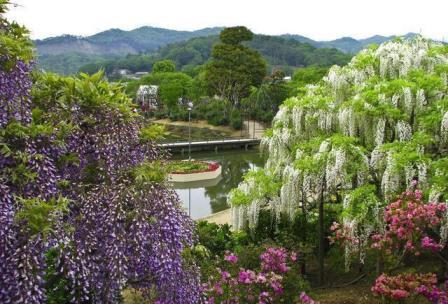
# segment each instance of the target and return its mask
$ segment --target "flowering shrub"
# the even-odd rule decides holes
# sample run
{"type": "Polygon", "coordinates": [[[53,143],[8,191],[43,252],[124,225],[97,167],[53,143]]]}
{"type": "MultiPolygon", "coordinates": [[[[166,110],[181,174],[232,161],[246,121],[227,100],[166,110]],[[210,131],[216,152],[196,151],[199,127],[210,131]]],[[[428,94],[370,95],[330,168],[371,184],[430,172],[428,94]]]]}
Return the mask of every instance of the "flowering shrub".
{"type": "Polygon", "coordinates": [[[330,236],[329,239],[331,244],[338,243],[344,244],[345,243],[349,243],[358,244],[360,240],[356,237],[355,237],[351,230],[353,229],[350,226],[345,224],[341,224],[337,222],[333,222],[330,228],[330,229],[334,234],[334,236],[330,236]]]}
{"type": "Polygon", "coordinates": [[[297,259],[297,255],[294,251],[289,255],[287,251],[283,248],[268,248],[260,257],[262,270],[266,272],[271,271],[275,272],[284,273],[288,272],[290,270],[286,264],[289,258],[294,263],[297,259]]]}
{"type": "Polygon", "coordinates": [[[438,229],[443,222],[448,207],[445,203],[438,203],[432,202],[428,203],[424,203],[422,199],[422,192],[418,189],[406,191],[394,202],[385,207],[384,216],[385,229],[383,233],[379,233],[372,236],[373,243],[372,247],[378,249],[383,249],[390,254],[394,250],[405,250],[419,256],[422,250],[440,251],[444,248],[445,244],[436,240],[433,235],[437,235],[438,229]]]}
{"type": "Polygon", "coordinates": [[[411,273],[407,274],[402,274],[395,276],[390,276],[383,274],[377,278],[373,287],[372,286],[372,291],[376,296],[380,296],[384,299],[397,300],[402,300],[419,296],[423,296],[435,304],[444,304],[448,303],[447,293],[446,290],[442,290],[437,287],[437,279],[436,275],[431,273],[425,274],[414,274],[411,273]]]}
{"type": "Polygon", "coordinates": [[[301,302],[299,303],[308,304],[317,304],[320,303],[314,300],[308,295],[304,292],[301,292],[300,296],[299,298],[301,302]]]}
{"type": "MultiPolygon", "coordinates": [[[[203,290],[207,299],[207,303],[271,303],[283,300],[285,278],[289,273],[293,272],[292,268],[293,264],[297,259],[297,253],[293,252],[289,252],[283,248],[268,247],[259,257],[260,261],[260,268],[255,270],[241,268],[239,264],[239,259],[234,253],[228,252],[225,254],[223,267],[217,269],[216,273],[208,282],[203,285],[203,290]]],[[[304,294],[298,299],[303,303],[317,303],[304,294]]]]}

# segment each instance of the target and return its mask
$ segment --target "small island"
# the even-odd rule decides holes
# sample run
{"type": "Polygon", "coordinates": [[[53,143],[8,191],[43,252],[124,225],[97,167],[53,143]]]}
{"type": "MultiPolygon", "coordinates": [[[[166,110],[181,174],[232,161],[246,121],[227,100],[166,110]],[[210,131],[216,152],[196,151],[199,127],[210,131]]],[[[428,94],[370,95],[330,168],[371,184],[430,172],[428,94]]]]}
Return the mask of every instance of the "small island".
{"type": "Polygon", "coordinates": [[[220,176],[222,168],[220,164],[216,162],[207,161],[185,160],[178,161],[174,161],[170,162],[169,168],[168,181],[173,182],[180,183],[214,179],[220,176]]]}

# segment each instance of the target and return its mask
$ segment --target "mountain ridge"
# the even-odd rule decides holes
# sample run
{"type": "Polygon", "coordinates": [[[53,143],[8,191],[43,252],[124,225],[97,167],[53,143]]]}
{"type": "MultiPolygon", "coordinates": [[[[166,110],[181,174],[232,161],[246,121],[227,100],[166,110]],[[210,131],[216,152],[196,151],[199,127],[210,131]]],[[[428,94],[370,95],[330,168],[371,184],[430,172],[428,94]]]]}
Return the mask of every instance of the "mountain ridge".
{"type": "MultiPolygon", "coordinates": [[[[79,36],[66,34],[34,41],[38,58],[39,65],[42,69],[65,74],[76,73],[82,65],[100,61],[121,58],[132,55],[155,53],[170,44],[183,42],[195,38],[217,36],[224,27],[210,27],[192,31],[181,31],[149,26],[144,26],[130,30],[125,30],[114,28],[88,36],[79,36]]],[[[318,49],[333,49],[349,54],[355,54],[372,43],[379,44],[398,36],[386,36],[376,35],[358,40],[351,37],[343,37],[328,41],[318,41],[298,34],[286,34],[271,36],[287,39],[291,39],[318,49]]],[[[415,36],[413,32],[404,36],[415,36]]],[[[320,52],[315,50],[316,55],[320,52]]],[[[276,40],[272,40],[275,45],[276,40]]]]}
{"type": "Polygon", "coordinates": [[[161,47],[171,43],[183,41],[196,37],[212,35],[218,34],[223,29],[218,27],[210,28],[205,28],[194,31],[179,31],[160,28],[156,27],[146,26],[127,31],[116,28],[104,31],[88,36],[64,35],[52,37],[39,40],[34,40],[38,55],[58,55],[76,50],[77,53],[92,55],[123,55],[154,51],[161,47]]]}
{"type": "MultiPolygon", "coordinates": [[[[54,55],[64,53],[64,48],[54,45],[58,43],[71,43],[71,51],[74,45],[78,44],[78,52],[83,53],[92,54],[92,50],[95,50],[95,55],[102,51],[102,54],[123,55],[127,51],[132,54],[157,50],[160,47],[171,43],[183,41],[196,37],[206,36],[219,34],[223,27],[208,27],[192,31],[184,31],[167,29],[159,27],[143,26],[130,30],[124,30],[117,28],[113,28],[88,36],[81,36],[66,34],[42,39],[34,40],[39,54],[46,55],[50,54],[54,55]],[[110,43],[118,44],[119,49],[110,49],[110,43]],[[96,47],[88,45],[89,43],[98,44],[96,47]],[[103,50],[102,46],[108,48],[103,50]],[[50,45],[56,49],[51,49],[50,45]],[[127,44],[127,48],[123,47],[127,44]]],[[[289,33],[280,35],[270,35],[293,39],[303,43],[308,43],[319,48],[335,48],[346,53],[355,53],[372,43],[381,43],[399,37],[411,37],[417,35],[416,33],[408,33],[404,35],[394,35],[390,36],[376,35],[360,39],[356,39],[352,37],[345,36],[332,40],[316,40],[302,35],[289,33]]]]}

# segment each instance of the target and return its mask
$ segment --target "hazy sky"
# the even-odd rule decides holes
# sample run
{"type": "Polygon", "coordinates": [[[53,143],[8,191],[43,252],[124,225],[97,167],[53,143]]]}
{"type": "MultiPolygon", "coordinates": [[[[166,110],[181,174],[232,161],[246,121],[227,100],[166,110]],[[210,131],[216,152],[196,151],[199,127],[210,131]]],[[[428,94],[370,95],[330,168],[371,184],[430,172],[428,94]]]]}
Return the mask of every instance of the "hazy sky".
{"type": "Polygon", "coordinates": [[[145,25],[181,30],[193,30],[206,27],[219,26],[245,25],[256,33],[273,34],[291,33],[304,35],[314,39],[327,40],[347,36],[362,38],[376,34],[387,35],[416,32],[435,39],[448,41],[448,0],[289,0],[170,0],[10,0],[20,5],[10,11],[9,17],[25,25],[31,30],[33,38],[43,38],[62,34],[89,35],[111,28],[131,29],[145,25]]]}

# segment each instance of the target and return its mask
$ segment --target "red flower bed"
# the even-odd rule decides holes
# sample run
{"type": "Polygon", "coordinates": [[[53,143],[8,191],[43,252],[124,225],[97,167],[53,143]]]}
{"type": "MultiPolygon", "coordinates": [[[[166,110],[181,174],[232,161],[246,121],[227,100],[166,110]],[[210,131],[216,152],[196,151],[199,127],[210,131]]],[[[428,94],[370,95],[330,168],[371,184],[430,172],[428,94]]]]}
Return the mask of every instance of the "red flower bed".
{"type": "Polygon", "coordinates": [[[215,162],[210,162],[208,167],[208,171],[214,171],[218,169],[219,167],[219,163],[215,162]]]}

